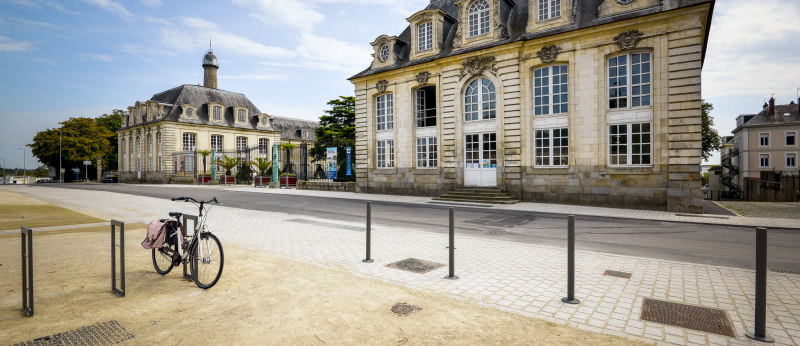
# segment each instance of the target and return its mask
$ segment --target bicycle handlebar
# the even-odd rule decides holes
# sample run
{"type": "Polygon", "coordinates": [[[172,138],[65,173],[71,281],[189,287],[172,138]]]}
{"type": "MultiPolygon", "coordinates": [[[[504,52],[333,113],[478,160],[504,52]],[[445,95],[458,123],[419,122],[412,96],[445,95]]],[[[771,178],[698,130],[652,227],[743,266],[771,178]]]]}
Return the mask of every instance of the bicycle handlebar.
{"type": "Polygon", "coordinates": [[[210,200],[206,201],[199,201],[193,198],[189,197],[177,197],[175,198],[171,198],[172,201],[185,201],[189,202],[190,201],[198,203],[204,203],[202,204],[210,203],[215,202],[213,203],[222,204],[217,200],[216,196],[210,200]]]}

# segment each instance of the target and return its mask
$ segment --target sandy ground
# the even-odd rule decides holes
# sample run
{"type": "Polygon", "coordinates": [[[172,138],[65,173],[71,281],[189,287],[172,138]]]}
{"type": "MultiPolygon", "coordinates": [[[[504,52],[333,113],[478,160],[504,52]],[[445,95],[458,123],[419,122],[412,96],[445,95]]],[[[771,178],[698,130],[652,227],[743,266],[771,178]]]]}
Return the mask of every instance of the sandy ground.
{"type": "Polygon", "coordinates": [[[4,230],[19,229],[22,225],[31,228],[65,225],[84,224],[96,223],[105,221],[56,206],[31,198],[26,197],[18,194],[5,191],[0,191],[0,231],[4,230]]]}
{"type": "Polygon", "coordinates": [[[386,283],[352,274],[342,269],[318,267],[272,256],[262,251],[243,248],[224,243],[225,261],[223,276],[215,287],[204,290],[181,278],[182,268],[176,268],[166,276],[158,275],[153,269],[149,250],[144,250],[139,244],[144,237],[144,227],[129,225],[126,234],[126,274],[127,296],[122,298],[111,293],[110,263],[110,231],[103,227],[38,233],[34,234],[35,316],[30,319],[21,315],[21,291],[20,238],[17,234],[0,237],[0,344],[13,344],[112,320],[118,321],[136,335],[126,344],[300,344],[369,345],[406,344],[531,344],[608,345],[639,344],[634,341],[585,331],[386,283]],[[389,309],[400,301],[423,308],[407,316],[396,315],[389,309]]]}

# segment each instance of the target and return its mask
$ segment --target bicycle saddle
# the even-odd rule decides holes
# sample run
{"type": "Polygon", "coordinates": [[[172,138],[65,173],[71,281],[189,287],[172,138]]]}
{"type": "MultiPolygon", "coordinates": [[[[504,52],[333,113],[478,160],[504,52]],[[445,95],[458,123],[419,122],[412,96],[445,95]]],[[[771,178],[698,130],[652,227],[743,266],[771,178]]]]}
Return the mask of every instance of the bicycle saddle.
{"type": "Polygon", "coordinates": [[[180,218],[183,214],[184,213],[178,212],[169,212],[169,216],[171,217],[180,218]]]}

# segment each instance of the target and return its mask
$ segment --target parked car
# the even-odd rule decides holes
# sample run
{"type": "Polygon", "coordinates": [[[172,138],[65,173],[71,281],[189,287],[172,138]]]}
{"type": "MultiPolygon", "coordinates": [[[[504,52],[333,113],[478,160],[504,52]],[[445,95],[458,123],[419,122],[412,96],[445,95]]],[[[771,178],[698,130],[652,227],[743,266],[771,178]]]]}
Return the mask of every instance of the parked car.
{"type": "Polygon", "coordinates": [[[102,183],[118,183],[118,176],[116,175],[105,175],[102,180],[102,183]]]}
{"type": "Polygon", "coordinates": [[[36,183],[58,183],[60,182],[59,179],[53,178],[49,179],[41,179],[36,181],[36,183]]]}

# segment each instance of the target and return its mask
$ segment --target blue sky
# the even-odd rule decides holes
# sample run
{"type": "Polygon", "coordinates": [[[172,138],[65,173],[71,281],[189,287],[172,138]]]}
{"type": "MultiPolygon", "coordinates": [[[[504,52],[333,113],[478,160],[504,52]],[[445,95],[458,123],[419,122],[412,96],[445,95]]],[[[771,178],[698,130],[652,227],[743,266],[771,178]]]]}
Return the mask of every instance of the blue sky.
{"type": "MultiPolygon", "coordinates": [[[[222,0],[211,1],[169,0],[3,0],[0,4],[0,146],[0,155],[9,167],[22,166],[22,151],[19,147],[30,142],[37,131],[58,126],[58,122],[73,116],[95,116],[131,106],[138,100],[146,100],[156,93],[179,85],[202,83],[201,60],[211,40],[220,65],[219,88],[245,93],[264,113],[316,120],[327,107],[326,102],[341,95],[353,95],[353,86],[345,79],[369,66],[372,51],[369,45],[379,34],[398,35],[407,25],[405,18],[428,5],[428,0],[222,0]]],[[[737,114],[757,112],[764,101],[774,94],[780,104],[796,98],[800,80],[800,5],[796,0],[717,0],[703,76],[703,96],[715,106],[713,114],[719,134],[730,134],[737,114]]],[[[28,168],[35,161],[27,149],[28,168]]]]}

